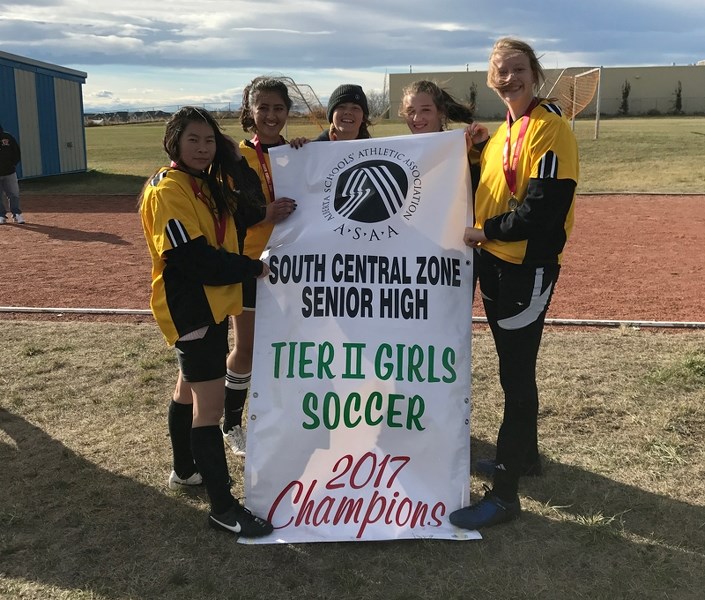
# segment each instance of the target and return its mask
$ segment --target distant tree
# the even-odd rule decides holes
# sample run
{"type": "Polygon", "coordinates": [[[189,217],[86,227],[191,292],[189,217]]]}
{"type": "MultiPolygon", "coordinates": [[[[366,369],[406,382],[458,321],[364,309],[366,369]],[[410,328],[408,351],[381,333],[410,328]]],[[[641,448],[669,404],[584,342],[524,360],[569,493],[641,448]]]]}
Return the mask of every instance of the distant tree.
{"type": "Polygon", "coordinates": [[[626,116],[629,112],[629,97],[631,89],[631,84],[626,79],[622,86],[622,98],[621,102],[618,113],[626,116]]]}
{"type": "Polygon", "coordinates": [[[679,80],[675,89],[674,94],[675,98],[673,104],[673,114],[682,114],[683,110],[682,109],[682,84],[680,80],[679,80]]]}
{"type": "Polygon", "coordinates": [[[383,91],[371,90],[366,93],[368,104],[370,117],[374,119],[375,118],[383,117],[389,108],[389,97],[388,92],[383,91]]]}

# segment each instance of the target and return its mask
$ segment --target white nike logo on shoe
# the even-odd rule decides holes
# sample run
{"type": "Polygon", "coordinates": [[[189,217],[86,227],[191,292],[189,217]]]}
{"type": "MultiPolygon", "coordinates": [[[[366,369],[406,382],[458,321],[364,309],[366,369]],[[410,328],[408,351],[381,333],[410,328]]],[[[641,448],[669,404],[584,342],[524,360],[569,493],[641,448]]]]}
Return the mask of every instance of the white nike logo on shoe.
{"type": "Polygon", "coordinates": [[[220,526],[234,533],[241,533],[241,526],[239,522],[236,522],[235,525],[231,525],[224,523],[211,515],[211,519],[220,526]]]}

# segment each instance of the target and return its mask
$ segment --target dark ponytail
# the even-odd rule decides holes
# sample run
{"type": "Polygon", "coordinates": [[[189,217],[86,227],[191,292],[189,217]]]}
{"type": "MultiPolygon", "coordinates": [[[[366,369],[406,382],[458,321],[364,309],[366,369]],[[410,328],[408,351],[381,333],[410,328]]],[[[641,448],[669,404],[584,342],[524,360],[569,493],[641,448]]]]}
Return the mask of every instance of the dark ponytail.
{"type": "Polygon", "coordinates": [[[237,157],[233,141],[224,135],[214,117],[204,109],[186,105],[172,115],[167,123],[163,142],[163,146],[169,158],[178,166],[180,161],[179,150],[179,142],[187,125],[191,122],[204,122],[212,128],[216,143],[215,157],[208,169],[199,175],[207,182],[211,195],[211,210],[218,214],[244,215],[243,220],[251,224],[263,218],[266,202],[262,193],[261,184],[257,173],[248,166],[245,159],[237,157]]]}

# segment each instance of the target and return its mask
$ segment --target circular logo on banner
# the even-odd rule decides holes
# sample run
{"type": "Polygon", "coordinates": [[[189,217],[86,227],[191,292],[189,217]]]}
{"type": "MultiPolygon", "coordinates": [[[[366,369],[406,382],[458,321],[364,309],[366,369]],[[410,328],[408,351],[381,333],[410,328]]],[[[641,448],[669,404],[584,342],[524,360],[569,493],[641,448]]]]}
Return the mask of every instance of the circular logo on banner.
{"type": "Polygon", "coordinates": [[[372,160],[355,165],[340,174],[336,184],[333,208],[341,216],[353,221],[364,223],[378,223],[386,220],[397,213],[403,206],[408,189],[408,180],[404,169],[397,163],[381,160],[372,160]]]}

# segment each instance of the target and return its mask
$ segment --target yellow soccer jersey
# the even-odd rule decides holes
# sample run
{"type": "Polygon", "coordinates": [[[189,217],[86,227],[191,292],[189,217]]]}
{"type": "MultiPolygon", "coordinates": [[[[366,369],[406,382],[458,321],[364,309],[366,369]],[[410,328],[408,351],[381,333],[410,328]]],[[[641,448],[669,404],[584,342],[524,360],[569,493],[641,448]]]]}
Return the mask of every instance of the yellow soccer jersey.
{"type": "MultiPolygon", "coordinates": [[[[186,273],[170,261],[166,255],[169,251],[204,237],[209,247],[219,248],[214,220],[211,212],[204,202],[197,198],[191,186],[190,175],[179,170],[164,168],[157,173],[145,188],[140,210],[143,227],[152,262],[152,291],[150,305],[156,321],[169,344],[174,344],[181,336],[207,325],[220,323],[229,315],[239,314],[242,310],[242,292],[240,283],[232,283],[225,285],[207,285],[186,273]]],[[[226,219],[225,235],[221,248],[228,253],[238,254],[238,239],[234,220],[231,216],[226,219]]],[[[209,193],[205,186],[205,195],[209,193]]]]}
{"type": "MultiPolygon", "coordinates": [[[[273,224],[269,222],[261,221],[258,223],[247,228],[244,247],[244,254],[252,258],[258,259],[261,255],[268,241],[273,229],[273,224]]],[[[251,142],[243,140],[239,145],[241,153],[249,165],[258,175],[260,179],[262,188],[262,192],[268,205],[271,201],[269,190],[262,165],[261,165],[255,149],[251,142]]],[[[268,152],[263,152],[263,156],[268,170],[271,176],[271,164],[268,152]]]]}
{"type": "MultiPolygon", "coordinates": [[[[532,110],[517,166],[516,197],[520,203],[513,211],[509,204],[511,195],[503,169],[503,155],[507,132],[506,123],[502,124],[483,148],[481,159],[481,177],[475,196],[475,209],[476,227],[482,227],[488,240],[482,243],[482,248],[503,260],[516,264],[560,262],[562,251],[573,226],[574,196],[579,174],[577,142],[568,122],[562,116],[558,107],[544,100],[532,110]]],[[[511,127],[511,158],[513,155],[521,125],[520,118],[511,127]]]]}

